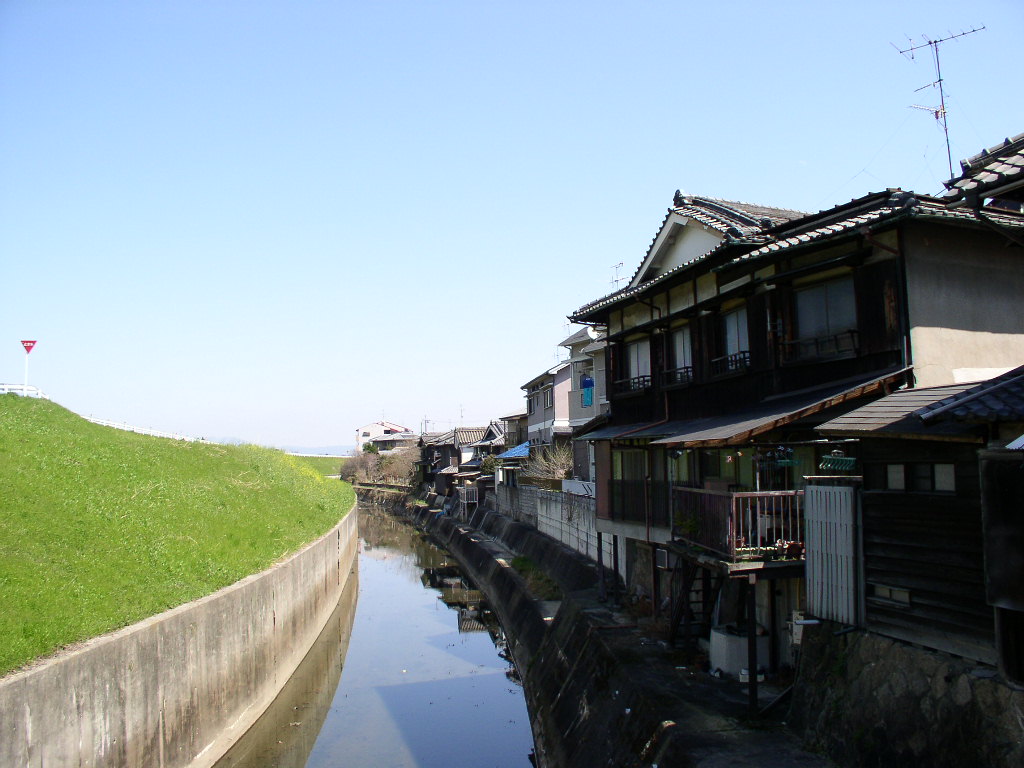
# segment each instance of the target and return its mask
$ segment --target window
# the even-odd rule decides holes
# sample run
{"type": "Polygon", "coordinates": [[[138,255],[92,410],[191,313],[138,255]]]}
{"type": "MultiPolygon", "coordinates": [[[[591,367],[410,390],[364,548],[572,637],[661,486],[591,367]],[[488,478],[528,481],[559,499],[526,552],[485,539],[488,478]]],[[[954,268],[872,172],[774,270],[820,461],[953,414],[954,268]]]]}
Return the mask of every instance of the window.
{"type": "Polygon", "coordinates": [[[790,343],[789,356],[797,358],[827,357],[856,352],[855,335],[857,328],[856,306],[854,284],[851,276],[798,290],[795,294],[795,328],[796,340],[790,343]]]}
{"type": "Polygon", "coordinates": [[[918,462],[906,464],[885,464],[884,479],[878,478],[883,484],[880,489],[891,491],[905,491],[923,493],[952,493],[956,492],[955,465],[951,463],[937,463],[918,462]]]}
{"type": "Polygon", "coordinates": [[[553,388],[550,387],[545,389],[543,394],[544,400],[544,407],[545,409],[553,407],[553,388]]]}
{"type": "Polygon", "coordinates": [[[911,601],[909,590],[901,588],[878,584],[868,583],[868,597],[877,600],[897,604],[901,606],[909,606],[911,601]]]}
{"type": "Polygon", "coordinates": [[[742,307],[726,314],[722,318],[724,327],[725,355],[735,355],[742,352],[747,352],[749,348],[747,329],[747,317],[746,308],[742,307]]]}
{"type": "Polygon", "coordinates": [[[671,335],[672,363],[671,368],[667,373],[666,384],[681,384],[690,382],[693,378],[692,359],[692,344],[689,326],[684,326],[673,331],[671,335]]]}
{"type": "Polygon", "coordinates": [[[720,355],[712,360],[712,374],[718,375],[745,370],[749,364],[749,346],[747,324],[747,314],[745,306],[721,315],[721,342],[720,355]]]}
{"type": "Polygon", "coordinates": [[[618,391],[628,392],[648,388],[651,383],[651,364],[649,339],[646,338],[626,343],[623,348],[623,357],[621,365],[621,379],[615,384],[618,391]]]}
{"type": "Polygon", "coordinates": [[[534,395],[530,394],[527,398],[527,413],[531,415],[535,412],[535,400],[534,395]]]}

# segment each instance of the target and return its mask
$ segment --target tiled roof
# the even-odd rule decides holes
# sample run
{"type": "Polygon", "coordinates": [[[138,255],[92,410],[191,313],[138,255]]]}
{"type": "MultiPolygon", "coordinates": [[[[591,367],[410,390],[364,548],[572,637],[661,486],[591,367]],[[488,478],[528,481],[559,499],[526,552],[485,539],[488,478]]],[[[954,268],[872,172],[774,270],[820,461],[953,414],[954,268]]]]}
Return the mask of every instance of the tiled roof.
{"type": "MultiPolygon", "coordinates": [[[[842,217],[825,219],[820,226],[803,228],[790,236],[768,242],[734,259],[733,263],[753,260],[771,254],[834,237],[855,234],[864,228],[905,217],[927,218],[964,222],[975,222],[979,219],[974,212],[966,209],[950,209],[937,200],[923,196],[916,196],[912,193],[893,190],[886,199],[873,202],[869,207],[852,210],[842,217]]],[[[1024,217],[1012,214],[1003,214],[987,211],[984,218],[988,221],[1008,227],[1024,229],[1024,217]]]]}
{"type": "Polygon", "coordinates": [[[673,201],[673,207],[669,212],[691,217],[723,233],[731,226],[753,232],[806,216],[805,212],[736,201],[731,201],[705,197],[684,195],[677,191],[673,201]]]}
{"type": "Polygon", "coordinates": [[[920,415],[923,420],[929,422],[944,419],[973,422],[1010,421],[1024,421],[1024,365],[1000,376],[972,386],[962,392],[954,393],[942,400],[922,409],[920,415]]]}
{"type": "Polygon", "coordinates": [[[962,175],[944,183],[948,190],[943,196],[954,201],[970,197],[983,198],[995,195],[1001,197],[1004,191],[1013,200],[1021,200],[1024,195],[1024,133],[1022,133],[961,162],[962,175]]]}
{"type": "MultiPolygon", "coordinates": [[[[712,251],[700,258],[672,269],[644,284],[608,295],[577,310],[569,319],[574,319],[646,291],[681,272],[694,269],[716,255],[725,255],[734,250],[739,252],[730,263],[737,264],[835,237],[853,236],[863,229],[909,217],[964,223],[977,223],[981,214],[968,209],[950,209],[940,200],[894,189],[863,196],[824,212],[792,221],[768,231],[742,238],[728,238],[712,251]]],[[[985,222],[1019,230],[1024,228],[1024,217],[1018,214],[987,209],[984,213],[985,222]]]]}
{"type": "Polygon", "coordinates": [[[467,446],[475,442],[482,440],[486,432],[487,427],[461,427],[454,430],[454,435],[456,443],[461,446],[467,446]]]}
{"type": "Polygon", "coordinates": [[[451,430],[445,432],[425,433],[421,438],[424,445],[442,445],[451,443],[454,436],[454,432],[451,430]]]}
{"type": "Polygon", "coordinates": [[[634,282],[647,261],[669,217],[675,215],[694,220],[726,236],[747,237],[792,220],[807,216],[805,212],[778,208],[743,202],[696,196],[686,195],[677,190],[673,199],[673,207],[668,210],[644,257],[630,279],[630,285],[634,282]]]}

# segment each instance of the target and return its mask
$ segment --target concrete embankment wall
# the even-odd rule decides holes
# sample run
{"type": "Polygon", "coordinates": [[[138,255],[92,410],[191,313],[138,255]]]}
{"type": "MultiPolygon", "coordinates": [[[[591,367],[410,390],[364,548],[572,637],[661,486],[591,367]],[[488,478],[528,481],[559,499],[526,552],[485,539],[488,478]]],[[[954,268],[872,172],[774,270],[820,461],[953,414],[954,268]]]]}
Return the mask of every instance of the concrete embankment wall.
{"type": "Polygon", "coordinates": [[[334,609],[355,564],[358,537],[357,514],[354,508],[326,535],[283,562],[209,596],[151,618],[0,680],[0,766],[38,767],[79,766],[209,767],[267,708],[316,639],[334,609]]]}
{"type": "Polygon", "coordinates": [[[595,563],[524,524],[490,512],[477,512],[468,527],[446,516],[422,510],[411,513],[418,525],[439,540],[453,554],[491,603],[508,635],[510,647],[523,679],[539,763],[546,768],[578,768],[647,766],[662,759],[664,765],[683,765],[677,733],[667,730],[660,715],[661,705],[644,692],[635,665],[624,664],[625,652],[616,644],[632,631],[614,623],[608,610],[596,601],[598,570],[595,563]],[[522,578],[508,565],[509,551],[528,556],[560,584],[567,598],[554,605],[538,602],[529,593],[522,578]]]}

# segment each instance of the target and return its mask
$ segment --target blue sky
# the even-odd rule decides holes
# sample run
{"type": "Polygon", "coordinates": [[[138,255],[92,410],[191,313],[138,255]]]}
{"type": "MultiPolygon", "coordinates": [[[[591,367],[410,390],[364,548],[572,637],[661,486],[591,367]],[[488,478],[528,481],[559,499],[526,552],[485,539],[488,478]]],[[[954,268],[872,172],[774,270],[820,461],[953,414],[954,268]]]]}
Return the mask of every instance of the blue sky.
{"type": "Polygon", "coordinates": [[[891,185],[934,194],[948,176],[944,138],[931,114],[908,106],[937,104],[933,66],[927,49],[910,62],[893,48],[983,25],[986,30],[941,46],[954,163],[1024,129],[1015,55],[1024,27],[1024,3],[1008,0],[829,3],[811,2],[381,2],[377,3],[236,1],[118,2],[7,0],[0,4],[0,381],[21,383],[25,371],[21,339],[40,340],[30,359],[30,381],[75,412],[180,433],[280,445],[350,444],[356,427],[382,417],[416,428],[482,424],[522,406],[520,385],[554,363],[569,312],[611,290],[615,263],[627,275],[639,264],[677,187],[695,194],[815,211],[891,185]]]}

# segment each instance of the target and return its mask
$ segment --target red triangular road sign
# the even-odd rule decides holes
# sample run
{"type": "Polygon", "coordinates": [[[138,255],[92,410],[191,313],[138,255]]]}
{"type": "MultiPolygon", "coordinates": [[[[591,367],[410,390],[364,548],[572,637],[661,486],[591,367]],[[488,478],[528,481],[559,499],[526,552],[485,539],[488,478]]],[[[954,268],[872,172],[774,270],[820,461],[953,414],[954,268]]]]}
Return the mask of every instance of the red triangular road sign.
{"type": "Polygon", "coordinates": [[[31,352],[37,342],[34,340],[22,340],[21,342],[27,354],[31,352]]]}

